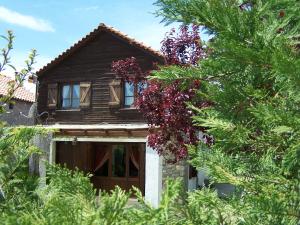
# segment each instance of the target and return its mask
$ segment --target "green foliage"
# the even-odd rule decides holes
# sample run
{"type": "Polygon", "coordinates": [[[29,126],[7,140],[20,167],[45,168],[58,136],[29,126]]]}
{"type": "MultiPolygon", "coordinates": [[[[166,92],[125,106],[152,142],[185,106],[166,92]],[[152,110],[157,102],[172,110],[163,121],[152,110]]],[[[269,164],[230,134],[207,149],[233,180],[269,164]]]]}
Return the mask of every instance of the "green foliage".
{"type": "MultiPolygon", "coordinates": [[[[38,186],[38,181],[37,177],[29,173],[28,163],[29,157],[33,154],[39,154],[39,150],[33,145],[32,141],[33,137],[39,134],[45,134],[45,131],[39,128],[21,127],[6,127],[4,122],[0,121],[0,215],[4,215],[10,213],[32,207],[31,202],[32,201],[37,198],[34,192],[38,186]]],[[[28,76],[33,74],[32,72],[34,61],[36,54],[35,50],[29,55],[29,59],[25,61],[26,67],[20,71],[16,71],[15,67],[11,63],[10,53],[13,48],[13,44],[14,36],[12,31],[8,31],[6,36],[1,36],[7,43],[5,47],[1,50],[2,59],[0,63],[0,73],[3,73],[7,66],[11,67],[15,72],[15,79],[10,82],[7,92],[7,96],[0,96],[0,114],[5,112],[6,104],[12,103],[12,99],[16,90],[20,87],[28,76]]]]}
{"type": "MultiPolygon", "coordinates": [[[[35,135],[44,133],[42,129],[35,128],[17,127],[18,128],[5,127],[5,123],[0,120],[0,203],[5,199],[6,202],[12,201],[11,206],[18,207],[25,207],[20,200],[19,196],[30,194],[35,188],[37,184],[36,182],[36,178],[28,174],[28,160],[31,154],[38,154],[39,150],[36,147],[32,145],[32,139],[35,135]]],[[[6,46],[1,50],[2,62],[0,62],[0,74],[5,70],[7,66],[11,67],[15,72],[15,79],[9,83],[9,87],[7,91],[7,96],[0,96],[0,114],[5,112],[6,104],[12,103],[12,99],[16,90],[20,87],[28,76],[33,74],[33,67],[32,66],[35,62],[36,51],[33,49],[26,61],[26,67],[18,72],[11,63],[10,54],[13,48],[14,35],[12,31],[8,31],[6,36],[0,36],[3,39],[7,42],[6,46]]]]}
{"type": "MultiPolygon", "coordinates": [[[[4,194],[3,198],[5,197],[6,207],[13,207],[9,210],[14,210],[26,207],[26,204],[30,204],[26,200],[33,198],[35,198],[33,191],[36,189],[38,184],[36,176],[29,174],[29,165],[28,161],[30,156],[33,154],[39,154],[39,150],[32,143],[32,139],[35,135],[45,133],[42,129],[25,127],[7,128],[2,128],[2,133],[0,139],[0,184],[1,190],[4,194]]],[[[4,200],[2,198],[2,202],[0,199],[0,206],[4,200]]],[[[0,210],[1,213],[1,207],[0,210]]]]}
{"type": "MultiPolygon", "coordinates": [[[[176,225],[189,224],[227,224],[231,223],[236,224],[240,219],[237,215],[234,208],[225,204],[229,201],[234,201],[234,199],[220,199],[215,192],[207,189],[196,191],[183,196],[180,181],[167,181],[160,205],[156,208],[152,207],[145,201],[140,192],[136,188],[134,191],[139,203],[131,206],[127,204],[130,194],[122,190],[118,187],[110,193],[100,193],[97,196],[88,178],[81,171],[73,171],[55,166],[48,165],[47,185],[43,187],[38,187],[34,192],[37,198],[25,198],[25,196],[20,196],[23,200],[22,204],[27,206],[13,210],[3,210],[1,216],[1,221],[5,224],[72,224],[124,224],[128,225],[133,224],[145,225],[156,224],[178,224],[176,225]]],[[[13,205],[10,201],[1,206],[8,204],[13,205]]]]}
{"type": "Polygon", "coordinates": [[[209,107],[200,109],[190,106],[198,114],[193,118],[196,125],[208,128],[206,132],[214,138],[214,143],[211,147],[201,143],[197,146],[188,146],[192,165],[206,169],[214,183],[229,183],[235,185],[235,192],[220,199],[213,189],[206,188],[189,193],[183,193],[178,182],[174,181],[167,182],[161,203],[157,208],[151,207],[143,198],[140,192],[134,191],[140,203],[132,207],[127,204],[130,194],[117,188],[110,193],[96,194],[89,181],[81,172],[49,166],[47,176],[47,185],[37,187],[37,181],[26,172],[26,161],[31,153],[36,151],[29,141],[37,131],[29,128],[11,129],[2,129],[0,141],[0,175],[5,197],[0,203],[0,221],[4,224],[198,224],[288,224],[299,224],[300,216],[300,104],[300,61],[299,57],[300,3],[296,0],[259,0],[249,1],[245,4],[239,0],[158,0],[157,5],[161,8],[158,14],[164,16],[166,22],[176,21],[203,25],[208,33],[213,35],[213,39],[206,44],[211,53],[194,68],[175,67],[166,67],[153,73],[153,77],[170,83],[175,79],[191,80],[200,79],[202,86],[198,93],[199,99],[214,103],[209,107]]]}
{"type": "MultiPolygon", "coordinates": [[[[35,49],[31,50],[29,54],[28,59],[25,60],[25,66],[19,72],[11,63],[11,59],[10,55],[12,50],[13,50],[13,46],[15,37],[12,31],[8,30],[6,36],[2,35],[1,34],[0,38],[4,39],[7,43],[5,47],[1,49],[1,51],[0,55],[2,59],[0,62],[0,76],[2,76],[5,71],[6,67],[8,67],[12,68],[15,73],[14,79],[9,83],[9,87],[7,91],[7,95],[5,96],[0,96],[0,114],[5,112],[6,105],[10,103],[13,103],[12,99],[16,90],[23,85],[24,81],[28,79],[30,76],[34,76],[33,67],[37,54],[35,49]]],[[[3,126],[3,123],[1,121],[0,126],[3,126]]]]}
{"type": "MultiPolygon", "coordinates": [[[[234,184],[242,193],[233,204],[229,201],[225,206],[231,206],[241,218],[240,223],[247,224],[297,224],[300,219],[300,125],[300,97],[300,59],[299,55],[300,19],[299,15],[300,7],[299,1],[293,0],[267,0],[246,1],[230,0],[221,1],[213,0],[159,0],[156,4],[161,8],[158,14],[164,16],[166,22],[176,21],[204,26],[205,30],[214,37],[206,44],[212,53],[199,63],[198,67],[190,69],[168,67],[154,73],[153,77],[170,82],[175,78],[191,80],[196,79],[202,80],[202,87],[198,94],[200,99],[214,102],[213,106],[201,109],[190,107],[198,113],[194,118],[195,124],[207,128],[209,133],[214,139],[214,145],[209,148],[202,144],[190,147],[190,153],[191,161],[196,167],[206,167],[213,181],[234,184]]],[[[229,225],[237,222],[228,222],[229,225]]]]}

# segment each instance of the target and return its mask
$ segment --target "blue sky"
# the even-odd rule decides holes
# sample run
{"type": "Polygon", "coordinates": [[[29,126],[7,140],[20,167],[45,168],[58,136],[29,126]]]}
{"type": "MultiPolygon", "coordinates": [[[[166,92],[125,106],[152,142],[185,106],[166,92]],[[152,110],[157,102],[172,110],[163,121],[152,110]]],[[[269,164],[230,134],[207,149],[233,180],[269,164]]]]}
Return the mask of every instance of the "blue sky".
{"type": "MultiPolygon", "coordinates": [[[[160,22],[161,18],[155,17],[154,13],[156,8],[153,4],[154,0],[54,0],[1,0],[0,5],[0,33],[4,35],[7,29],[13,30],[16,37],[12,56],[14,63],[17,67],[21,66],[29,51],[33,48],[37,50],[39,55],[37,59],[36,69],[41,67],[95,28],[101,23],[112,26],[134,38],[147,44],[156,49],[160,49],[160,42],[166,33],[172,27],[176,26],[176,24],[166,27],[160,22]]],[[[0,48],[5,43],[0,40],[0,48]]]]}

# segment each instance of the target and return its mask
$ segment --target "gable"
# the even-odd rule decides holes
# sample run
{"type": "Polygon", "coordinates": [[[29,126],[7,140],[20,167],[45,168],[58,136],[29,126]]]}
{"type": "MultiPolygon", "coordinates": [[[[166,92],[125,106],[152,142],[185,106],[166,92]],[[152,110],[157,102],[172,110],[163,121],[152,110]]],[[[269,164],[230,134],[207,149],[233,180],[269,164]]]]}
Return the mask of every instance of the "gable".
{"type": "Polygon", "coordinates": [[[85,54],[88,54],[87,51],[92,51],[96,50],[105,52],[107,54],[115,54],[115,60],[122,59],[133,56],[138,55],[143,55],[151,61],[158,62],[162,64],[164,63],[164,57],[160,52],[156,51],[140,42],[139,42],[116,30],[101,23],[97,28],[79,41],[61,54],[37,72],[37,75],[40,76],[46,73],[50,70],[56,67],[61,64],[61,63],[74,58],[81,52],[85,52],[85,54]],[[128,54],[131,50],[133,54],[128,54]],[[112,51],[117,49],[119,47],[118,51],[112,51]],[[98,41],[101,40],[102,44],[103,45],[98,41]]]}

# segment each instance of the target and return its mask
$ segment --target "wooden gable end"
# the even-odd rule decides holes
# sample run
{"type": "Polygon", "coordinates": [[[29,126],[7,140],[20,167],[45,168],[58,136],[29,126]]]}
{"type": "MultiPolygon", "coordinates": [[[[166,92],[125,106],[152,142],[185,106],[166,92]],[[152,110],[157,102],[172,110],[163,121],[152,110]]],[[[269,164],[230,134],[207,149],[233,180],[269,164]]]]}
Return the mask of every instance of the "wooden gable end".
{"type": "Polygon", "coordinates": [[[153,63],[156,62],[161,63],[158,58],[134,46],[113,34],[103,31],[94,36],[90,41],[54,66],[47,70],[39,74],[38,100],[38,112],[49,112],[51,119],[50,121],[54,123],[86,124],[103,123],[128,123],[145,122],[141,114],[134,110],[126,110],[122,108],[123,94],[122,82],[111,70],[111,62],[129,57],[136,57],[141,66],[145,70],[152,69],[153,63]],[[56,101],[57,107],[49,107],[48,102],[48,85],[53,83],[58,84],[56,93],[61,93],[60,84],[67,83],[76,83],[80,84],[80,108],[77,110],[60,110],[61,98],[58,94],[56,101]]]}

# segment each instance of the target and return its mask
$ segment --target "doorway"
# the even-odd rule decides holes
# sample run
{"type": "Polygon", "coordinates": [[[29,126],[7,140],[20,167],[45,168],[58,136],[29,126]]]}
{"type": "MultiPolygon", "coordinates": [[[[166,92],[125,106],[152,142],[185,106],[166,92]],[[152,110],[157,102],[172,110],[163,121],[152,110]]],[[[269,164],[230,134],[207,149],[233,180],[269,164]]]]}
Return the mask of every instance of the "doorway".
{"type": "Polygon", "coordinates": [[[124,190],[129,191],[134,186],[140,189],[143,194],[145,193],[145,143],[113,143],[91,142],[77,142],[75,146],[72,142],[57,142],[56,155],[56,163],[65,164],[69,169],[73,169],[77,168],[85,172],[92,174],[91,181],[96,189],[109,191],[115,188],[115,186],[119,186],[124,190]]]}

